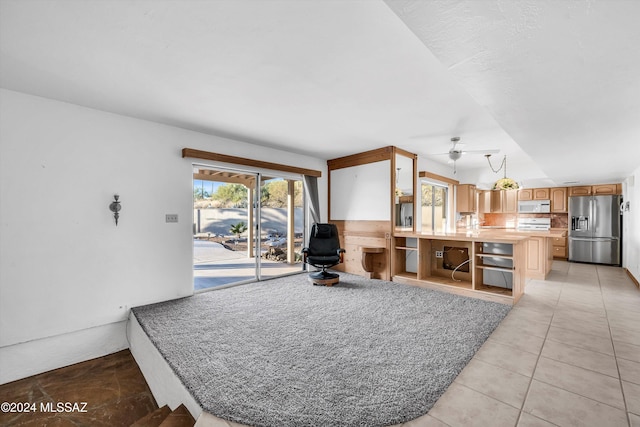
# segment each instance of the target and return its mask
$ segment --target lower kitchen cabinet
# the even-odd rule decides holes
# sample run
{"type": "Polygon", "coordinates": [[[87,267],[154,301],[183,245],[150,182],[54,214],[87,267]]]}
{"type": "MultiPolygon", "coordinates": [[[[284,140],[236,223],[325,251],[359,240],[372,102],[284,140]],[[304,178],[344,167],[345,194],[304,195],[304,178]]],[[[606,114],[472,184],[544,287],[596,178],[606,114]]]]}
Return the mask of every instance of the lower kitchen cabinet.
{"type": "Polygon", "coordinates": [[[561,237],[552,239],[553,245],[553,257],[560,259],[568,259],[567,242],[567,237],[561,237]]]}
{"type": "Polygon", "coordinates": [[[552,239],[545,237],[532,237],[527,240],[526,274],[525,274],[527,278],[544,280],[550,271],[553,260],[553,254],[552,239]]]}

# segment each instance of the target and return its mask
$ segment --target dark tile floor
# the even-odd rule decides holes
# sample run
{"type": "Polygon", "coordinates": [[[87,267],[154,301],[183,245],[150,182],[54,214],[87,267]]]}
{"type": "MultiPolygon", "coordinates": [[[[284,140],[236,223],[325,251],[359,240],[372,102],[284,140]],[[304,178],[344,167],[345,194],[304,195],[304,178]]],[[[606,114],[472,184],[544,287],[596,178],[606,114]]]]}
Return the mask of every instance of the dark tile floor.
{"type": "Polygon", "coordinates": [[[27,403],[31,412],[0,412],[0,426],[48,426],[99,427],[128,426],[158,407],[140,370],[129,350],[124,350],[116,353],[6,384],[0,386],[0,402],[15,402],[18,410],[27,403]]]}

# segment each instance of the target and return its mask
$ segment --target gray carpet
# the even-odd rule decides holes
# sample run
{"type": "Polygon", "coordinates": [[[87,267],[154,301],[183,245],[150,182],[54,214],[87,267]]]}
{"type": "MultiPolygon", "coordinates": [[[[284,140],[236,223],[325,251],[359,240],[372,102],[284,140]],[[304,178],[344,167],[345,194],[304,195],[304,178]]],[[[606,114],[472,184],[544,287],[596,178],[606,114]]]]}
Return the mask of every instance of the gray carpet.
{"type": "Polygon", "coordinates": [[[186,298],[132,309],[142,327],[204,410],[224,419],[255,426],[381,426],[405,422],[426,414],[508,312],[510,306],[342,273],[340,283],[332,287],[312,286],[303,274],[205,293],[186,298]]]}

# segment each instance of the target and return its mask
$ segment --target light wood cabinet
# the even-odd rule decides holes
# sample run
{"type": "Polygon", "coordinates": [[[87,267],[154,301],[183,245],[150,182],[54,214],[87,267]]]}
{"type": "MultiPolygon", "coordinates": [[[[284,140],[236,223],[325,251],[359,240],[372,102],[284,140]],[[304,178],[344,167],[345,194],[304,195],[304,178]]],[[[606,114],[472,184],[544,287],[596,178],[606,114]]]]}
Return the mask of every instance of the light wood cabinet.
{"type": "Polygon", "coordinates": [[[533,191],[533,200],[549,200],[550,198],[550,189],[548,188],[534,188],[533,191]]]}
{"type": "Polygon", "coordinates": [[[476,236],[431,236],[407,234],[403,234],[392,237],[392,246],[394,258],[393,281],[487,300],[510,304],[515,304],[524,292],[525,274],[526,241],[519,238],[511,239],[507,236],[498,238],[498,243],[491,238],[480,238],[476,236]]]}
{"type": "Polygon", "coordinates": [[[517,190],[503,190],[503,200],[502,213],[517,213],[517,190]]]}
{"type": "Polygon", "coordinates": [[[544,237],[532,237],[527,240],[526,277],[528,278],[544,280],[551,269],[551,265],[553,260],[553,252],[552,239],[544,237]]]}
{"type": "Polygon", "coordinates": [[[555,187],[550,189],[550,209],[552,213],[562,213],[567,212],[568,207],[567,192],[567,187],[555,187]]]}
{"type": "Polygon", "coordinates": [[[517,213],[518,190],[491,190],[490,213],[517,213]]]}
{"type": "Polygon", "coordinates": [[[457,212],[461,212],[465,213],[470,212],[476,212],[476,186],[471,184],[462,184],[456,186],[456,208],[457,212]]]}
{"type": "Polygon", "coordinates": [[[556,237],[552,239],[553,255],[554,258],[558,258],[565,259],[568,257],[567,246],[567,237],[556,237]]]}
{"type": "Polygon", "coordinates": [[[524,200],[522,201],[533,200],[550,200],[550,188],[532,188],[530,189],[522,189],[518,190],[518,200],[524,200]]]}
{"type": "Polygon", "coordinates": [[[533,200],[533,189],[521,189],[519,190],[518,191],[518,200],[528,201],[529,200],[533,200]]]}
{"type": "Polygon", "coordinates": [[[501,213],[502,211],[502,204],[503,202],[502,191],[498,190],[492,190],[490,193],[490,212],[493,213],[501,213]]]}
{"type": "Polygon", "coordinates": [[[621,184],[605,184],[599,185],[592,186],[592,195],[612,195],[621,194],[621,184]]]}
{"type": "Polygon", "coordinates": [[[577,186],[573,187],[569,187],[569,196],[579,196],[590,195],[592,194],[592,190],[591,186],[577,186]]]}
{"type": "Polygon", "coordinates": [[[617,195],[622,194],[622,185],[619,183],[615,184],[604,184],[589,186],[583,186],[569,187],[569,196],[599,195],[617,195]]]}
{"type": "Polygon", "coordinates": [[[563,246],[553,246],[553,254],[554,258],[565,259],[567,258],[567,248],[563,246]]]}
{"type": "Polygon", "coordinates": [[[478,212],[481,213],[490,213],[491,211],[491,195],[492,191],[482,191],[478,192],[478,212]]]}

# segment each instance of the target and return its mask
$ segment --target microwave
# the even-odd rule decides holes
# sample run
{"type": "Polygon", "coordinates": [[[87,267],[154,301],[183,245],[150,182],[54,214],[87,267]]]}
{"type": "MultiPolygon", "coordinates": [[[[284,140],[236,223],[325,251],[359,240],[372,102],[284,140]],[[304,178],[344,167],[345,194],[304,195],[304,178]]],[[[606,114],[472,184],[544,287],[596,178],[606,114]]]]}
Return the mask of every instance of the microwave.
{"type": "Polygon", "coordinates": [[[528,201],[518,201],[518,213],[550,213],[550,200],[532,200],[528,201]]]}

